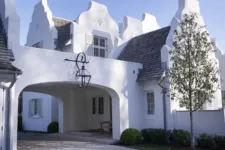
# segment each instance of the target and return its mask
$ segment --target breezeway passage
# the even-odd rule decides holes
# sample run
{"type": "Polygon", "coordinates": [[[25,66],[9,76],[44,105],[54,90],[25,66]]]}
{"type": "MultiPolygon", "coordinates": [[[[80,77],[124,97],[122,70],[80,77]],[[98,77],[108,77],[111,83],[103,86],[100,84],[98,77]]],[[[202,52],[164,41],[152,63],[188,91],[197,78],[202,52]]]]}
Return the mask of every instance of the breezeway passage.
{"type": "Polygon", "coordinates": [[[44,134],[46,135],[29,133],[23,134],[25,133],[19,133],[18,136],[19,141],[18,142],[18,150],[47,150],[52,149],[56,150],[60,149],[61,150],[65,149],[78,150],[126,150],[135,150],[133,149],[127,148],[111,145],[107,145],[106,146],[107,142],[106,140],[105,142],[106,144],[100,144],[105,141],[103,140],[100,141],[102,141],[101,143],[99,142],[93,141],[95,137],[94,136],[91,142],[91,140],[89,137],[88,139],[81,135],[79,139],[77,136],[69,136],[65,134],[44,134]],[[81,139],[82,137],[82,141],[81,139]]]}

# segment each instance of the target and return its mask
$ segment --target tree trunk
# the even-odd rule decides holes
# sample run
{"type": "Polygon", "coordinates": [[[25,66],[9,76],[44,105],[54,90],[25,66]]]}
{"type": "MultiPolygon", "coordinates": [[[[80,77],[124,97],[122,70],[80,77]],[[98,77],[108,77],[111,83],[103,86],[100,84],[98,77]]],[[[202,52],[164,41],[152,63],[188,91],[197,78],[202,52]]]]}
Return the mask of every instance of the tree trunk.
{"type": "Polygon", "coordinates": [[[193,113],[191,109],[190,114],[190,129],[191,143],[191,147],[194,148],[195,148],[195,140],[193,130],[193,113]]]}

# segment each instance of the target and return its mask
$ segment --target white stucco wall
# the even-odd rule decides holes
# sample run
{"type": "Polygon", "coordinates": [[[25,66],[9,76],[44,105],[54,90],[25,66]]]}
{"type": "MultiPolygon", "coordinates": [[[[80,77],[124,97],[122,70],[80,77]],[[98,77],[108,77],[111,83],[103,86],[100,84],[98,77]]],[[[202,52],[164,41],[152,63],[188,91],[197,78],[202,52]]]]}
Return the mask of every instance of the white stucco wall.
{"type": "MultiPolygon", "coordinates": [[[[138,86],[136,81],[138,70],[142,68],[141,64],[134,63],[102,58],[92,57],[90,56],[87,58],[90,63],[87,66],[88,71],[91,73],[92,77],[90,84],[101,88],[105,86],[114,101],[112,105],[113,109],[113,138],[118,139],[123,130],[131,126],[130,124],[141,128],[142,124],[138,121],[130,120],[130,112],[141,106],[135,106],[135,108],[128,108],[129,102],[134,102],[140,100],[140,90],[138,86]],[[135,86],[136,90],[132,90],[135,88],[127,88],[130,86],[135,86]]],[[[64,61],[65,58],[74,59],[75,55],[70,53],[54,51],[50,51],[45,49],[38,49],[30,47],[20,47],[20,49],[14,53],[16,60],[14,64],[16,67],[23,69],[23,74],[18,81],[15,86],[15,98],[12,98],[12,103],[14,103],[11,110],[11,114],[14,114],[13,118],[13,123],[11,127],[11,131],[15,136],[11,137],[12,142],[16,145],[16,135],[17,113],[18,107],[17,109],[18,102],[17,100],[20,92],[27,86],[33,84],[49,82],[56,82],[65,81],[74,82],[74,71],[76,71],[74,63],[64,61]]],[[[139,120],[139,118],[131,118],[135,119],[139,120]]]]}
{"type": "Polygon", "coordinates": [[[142,109],[144,118],[144,128],[164,128],[163,111],[163,99],[162,90],[160,86],[158,84],[156,80],[154,81],[150,81],[145,83],[144,86],[145,93],[144,94],[144,99],[143,97],[142,101],[144,108],[142,109]],[[154,115],[148,115],[147,112],[147,93],[150,92],[154,92],[155,111],[154,115]]]}
{"type": "Polygon", "coordinates": [[[160,28],[157,22],[156,17],[150,14],[146,13],[145,12],[142,16],[142,29],[143,33],[151,32],[152,31],[156,30],[160,28]]]}
{"type": "Polygon", "coordinates": [[[143,33],[142,24],[142,22],[140,20],[127,16],[125,17],[124,17],[122,25],[123,25],[122,35],[122,39],[125,41],[129,40],[130,39],[143,33]]]}
{"type": "Polygon", "coordinates": [[[52,119],[51,116],[52,102],[52,97],[49,95],[39,93],[31,92],[23,92],[23,110],[22,114],[23,118],[23,124],[24,130],[38,131],[42,131],[47,132],[47,128],[49,123],[51,123],[52,119]],[[40,118],[33,118],[29,116],[29,101],[34,98],[42,99],[42,117],[40,118]]]}
{"type": "MultiPolygon", "coordinates": [[[[92,46],[93,42],[93,35],[98,36],[109,39],[107,41],[108,52],[107,50],[106,56],[110,55],[111,51],[125,42],[138,35],[158,29],[159,27],[155,16],[145,13],[143,15],[142,21],[131,17],[125,16],[119,30],[119,26],[110,15],[106,6],[102,4],[95,2],[91,1],[88,10],[80,14],[76,20],[71,25],[70,33],[74,36],[71,42],[72,45],[64,49],[65,52],[72,52],[76,53],[83,52],[87,52],[87,54],[92,56],[94,55],[94,51],[92,46]]],[[[55,48],[53,39],[58,37],[57,36],[58,31],[55,29],[52,17],[52,13],[49,8],[46,0],[43,0],[36,4],[34,10],[27,38],[26,46],[31,46],[37,42],[42,41],[42,47],[48,49],[53,49],[55,48]]]]}
{"type": "Polygon", "coordinates": [[[225,62],[225,55],[223,51],[221,50],[223,49],[220,49],[218,44],[217,43],[216,39],[211,40],[213,41],[215,45],[214,47],[216,52],[216,56],[219,61],[220,71],[221,85],[221,91],[225,91],[225,64],[224,66],[225,62]]]}
{"type": "Polygon", "coordinates": [[[100,123],[106,121],[110,121],[110,96],[107,92],[100,89],[92,89],[92,90],[87,92],[86,95],[86,102],[87,120],[88,118],[87,125],[87,129],[100,129],[100,123]],[[103,115],[99,115],[98,112],[98,98],[100,97],[104,97],[104,113],[103,115]],[[96,114],[92,114],[92,99],[95,98],[96,104],[96,114]]]}
{"type": "Polygon", "coordinates": [[[73,35],[73,49],[75,53],[84,52],[88,51],[88,54],[93,55],[93,48],[91,47],[93,42],[93,37],[94,35],[106,38],[108,39],[107,45],[109,49],[109,52],[114,46],[114,44],[115,38],[119,36],[119,29],[117,24],[110,15],[106,6],[95,2],[91,1],[89,5],[89,9],[86,11],[80,14],[76,21],[76,22],[73,23],[72,27],[71,32],[73,35]]]}
{"type": "Polygon", "coordinates": [[[57,99],[58,98],[52,97],[51,104],[52,102],[51,107],[52,105],[51,115],[51,119],[53,122],[57,121],[58,122],[59,115],[58,117],[59,111],[59,103],[57,99]]]}
{"type": "Polygon", "coordinates": [[[49,8],[47,4],[47,0],[43,0],[41,1],[35,5],[34,10],[29,28],[27,37],[26,46],[31,46],[39,42],[41,42],[41,47],[43,48],[50,49],[54,49],[55,47],[54,43],[54,39],[57,38],[57,30],[54,26],[54,23],[52,19],[52,13],[49,8]]]}
{"type": "MultiPolygon", "coordinates": [[[[198,136],[199,134],[204,133],[211,135],[220,135],[224,136],[225,134],[225,124],[224,126],[225,121],[224,114],[225,114],[224,109],[223,110],[205,111],[198,111],[193,113],[193,121],[194,131],[194,135],[198,136]]],[[[190,121],[189,112],[185,111],[177,111],[173,113],[174,123],[174,128],[179,129],[190,131],[190,121]]]]}
{"type": "MultiPolygon", "coordinates": [[[[2,88],[0,88],[0,107],[1,109],[4,105],[4,92],[2,88]]],[[[5,113],[6,112],[0,111],[0,127],[3,126],[4,126],[4,119],[5,113]]],[[[4,146],[3,145],[4,134],[2,130],[0,130],[0,147],[4,146]]]]}

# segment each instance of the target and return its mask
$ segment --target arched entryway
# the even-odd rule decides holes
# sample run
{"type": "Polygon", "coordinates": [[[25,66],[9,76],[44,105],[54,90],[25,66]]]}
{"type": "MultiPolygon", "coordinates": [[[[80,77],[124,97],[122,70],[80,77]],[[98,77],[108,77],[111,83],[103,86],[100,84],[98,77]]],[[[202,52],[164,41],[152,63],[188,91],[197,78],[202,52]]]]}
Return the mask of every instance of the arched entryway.
{"type": "Polygon", "coordinates": [[[23,107],[24,105],[23,111],[24,129],[29,128],[28,122],[35,124],[35,121],[44,126],[49,123],[49,119],[47,119],[48,122],[46,123],[46,117],[52,118],[55,114],[53,107],[56,107],[55,102],[57,102],[57,117],[59,124],[59,132],[62,133],[74,132],[83,131],[99,131],[102,129],[107,132],[112,133],[112,137],[116,139],[120,134],[120,121],[119,117],[120,113],[119,106],[119,97],[117,93],[113,90],[109,88],[98,85],[91,84],[86,88],[80,88],[78,84],[74,82],[47,82],[45,83],[35,84],[27,86],[23,90],[23,107]],[[42,101],[42,118],[34,118],[32,122],[32,116],[29,115],[29,101],[32,100],[32,96],[37,99],[38,97],[38,92],[40,98],[42,101]],[[50,98],[53,102],[48,102],[50,98]],[[47,112],[52,113],[47,115],[47,112]],[[52,111],[47,110],[48,108],[52,111]],[[43,123],[41,124],[41,120],[43,123]]]}

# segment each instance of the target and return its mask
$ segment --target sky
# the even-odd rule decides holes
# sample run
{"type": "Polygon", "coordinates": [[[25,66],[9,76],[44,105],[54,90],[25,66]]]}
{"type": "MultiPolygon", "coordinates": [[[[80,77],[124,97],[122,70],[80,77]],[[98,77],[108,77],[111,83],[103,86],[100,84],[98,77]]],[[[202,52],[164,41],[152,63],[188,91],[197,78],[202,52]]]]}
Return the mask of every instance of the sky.
{"type": "MultiPolygon", "coordinates": [[[[110,14],[114,20],[118,23],[123,20],[124,16],[128,16],[136,18],[141,20],[143,12],[149,13],[156,16],[158,23],[160,27],[164,27],[169,25],[178,8],[178,0],[93,0],[107,6],[110,14]]],[[[211,37],[212,38],[216,38],[219,48],[225,52],[225,10],[224,8],[225,4],[225,0],[199,0],[200,4],[201,12],[211,37]]],[[[53,16],[59,17],[71,20],[75,20],[80,14],[88,9],[89,4],[90,0],[48,0],[49,7],[52,12],[53,16]]],[[[34,9],[34,5],[41,0],[17,0],[17,10],[21,19],[21,43],[23,46],[26,42],[27,33],[29,28],[29,25],[31,21],[31,17],[34,9]]]]}

